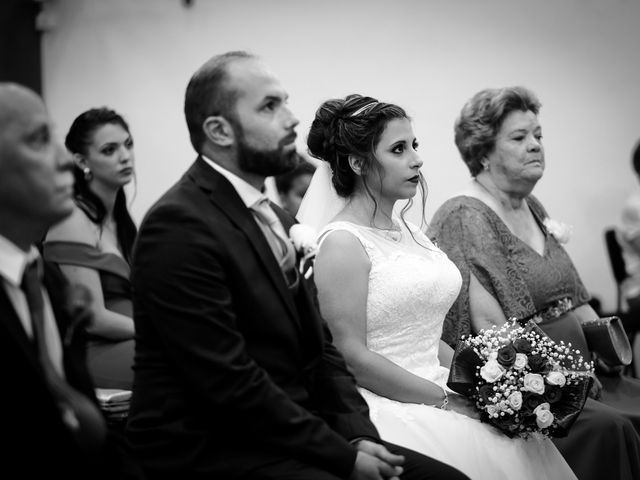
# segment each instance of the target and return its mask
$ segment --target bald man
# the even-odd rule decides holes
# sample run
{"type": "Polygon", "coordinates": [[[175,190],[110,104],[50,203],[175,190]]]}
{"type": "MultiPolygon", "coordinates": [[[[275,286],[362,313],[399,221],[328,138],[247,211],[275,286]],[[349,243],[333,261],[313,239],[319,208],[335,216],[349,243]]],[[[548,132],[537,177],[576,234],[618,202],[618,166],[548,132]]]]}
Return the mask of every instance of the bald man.
{"type": "Polygon", "coordinates": [[[8,471],[26,478],[63,475],[65,479],[96,478],[139,478],[135,467],[124,461],[119,446],[107,429],[93,393],[93,388],[84,361],[84,339],[79,324],[86,316],[88,299],[80,287],[69,288],[61,274],[43,262],[35,246],[50,226],[71,213],[73,182],[70,157],[52,135],[50,118],[40,97],[29,89],[16,84],[0,83],[0,376],[3,391],[0,395],[1,431],[5,438],[2,456],[3,477],[8,471]]]}

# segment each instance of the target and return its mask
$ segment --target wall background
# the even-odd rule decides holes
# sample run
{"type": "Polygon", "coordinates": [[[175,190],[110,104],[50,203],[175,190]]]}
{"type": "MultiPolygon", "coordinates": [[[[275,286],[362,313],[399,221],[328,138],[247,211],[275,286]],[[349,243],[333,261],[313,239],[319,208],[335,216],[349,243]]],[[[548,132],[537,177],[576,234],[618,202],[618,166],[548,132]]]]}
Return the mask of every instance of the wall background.
{"type": "Polygon", "coordinates": [[[41,94],[41,36],[38,27],[38,16],[41,10],[41,5],[34,1],[29,2],[21,0],[2,0],[0,4],[0,81],[17,82],[41,94]]]}
{"type": "Polygon", "coordinates": [[[399,0],[391,3],[383,0],[193,0],[191,8],[178,0],[46,0],[45,7],[49,28],[43,35],[43,91],[62,138],[74,117],[89,107],[107,105],[121,112],[131,125],[136,144],[138,185],[131,211],[139,221],[153,202],[176,180],[194,159],[182,113],[183,92],[192,73],[211,55],[234,49],[246,49],[262,56],[289,90],[291,107],[300,119],[299,148],[304,151],[306,134],[316,108],[325,99],[357,92],[404,106],[413,118],[430,189],[427,205],[427,220],[439,205],[460,190],[470,177],[453,144],[452,124],[463,103],[481,88],[521,84],[535,91],[543,103],[541,116],[547,160],[545,176],[534,191],[554,218],[574,225],[574,235],[567,248],[589,290],[601,298],[605,308],[614,308],[614,286],[604,245],[603,229],[617,221],[618,211],[628,194],[639,187],[630,167],[630,151],[640,135],[639,121],[640,93],[640,2],[632,0],[563,0],[536,3],[525,0],[399,0]]]}

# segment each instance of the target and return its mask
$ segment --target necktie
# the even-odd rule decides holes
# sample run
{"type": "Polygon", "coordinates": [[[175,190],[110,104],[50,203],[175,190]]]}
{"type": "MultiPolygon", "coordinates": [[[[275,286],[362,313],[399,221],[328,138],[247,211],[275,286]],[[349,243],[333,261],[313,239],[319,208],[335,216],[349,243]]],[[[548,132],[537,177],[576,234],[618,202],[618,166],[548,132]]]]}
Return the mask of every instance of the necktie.
{"type": "Polygon", "coordinates": [[[284,229],[277,216],[269,204],[269,200],[264,197],[250,207],[259,221],[262,225],[262,229],[269,244],[284,273],[289,272],[295,265],[295,250],[292,243],[285,233],[284,229]]]}
{"type": "Polygon", "coordinates": [[[95,454],[99,452],[104,441],[106,432],[104,419],[98,408],[84,395],[74,389],[57,373],[51,360],[45,336],[44,321],[44,302],[41,283],[38,272],[39,262],[33,261],[25,270],[21,287],[27,300],[33,329],[34,339],[39,361],[46,381],[60,411],[62,421],[71,432],[81,450],[87,454],[95,454]]]}

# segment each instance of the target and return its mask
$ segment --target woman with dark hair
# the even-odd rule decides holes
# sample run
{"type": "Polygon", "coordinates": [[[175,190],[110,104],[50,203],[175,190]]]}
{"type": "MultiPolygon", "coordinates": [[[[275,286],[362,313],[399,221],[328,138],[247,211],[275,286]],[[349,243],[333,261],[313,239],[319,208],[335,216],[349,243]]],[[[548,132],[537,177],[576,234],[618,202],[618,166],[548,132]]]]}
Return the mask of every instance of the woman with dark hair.
{"type": "Polygon", "coordinates": [[[86,285],[91,291],[93,298],[94,322],[86,327],[91,340],[87,354],[89,368],[97,387],[131,389],[133,374],[131,368],[133,359],[134,331],[130,285],[129,280],[131,253],[137,230],[128,210],[124,186],[132,181],[134,174],[133,140],[126,122],[117,112],[106,108],[95,108],[84,112],[74,120],[64,142],[75,159],[75,178],[74,195],[76,207],[71,216],[49,230],[43,246],[44,257],[57,264],[71,282],[86,285]]]}
{"type": "Polygon", "coordinates": [[[404,220],[404,214],[420,187],[424,203],[425,182],[420,172],[422,162],[416,151],[418,146],[409,117],[401,107],[353,94],[343,100],[328,100],[318,109],[308,137],[309,153],[322,160],[297,216],[303,222],[321,226],[330,212],[338,212],[321,232],[319,250],[314,267],[321,313],[330,325],[336,343],[354,372],[362,394],[369,405],[373,422],[385,438],[451,465],[474,479],[575,479],[570,468],[548,438],[512,439],[480,421],[471,401],[449,390],[446,385],[452,349],[440,340],[444,316],[458,294],[461,282],[459,273],[454,264],[414,225],[404,220]],[[396,202],[406,201],[399,214],[394,212],[396,202]]]}
{"type": "MultiPolygon", "coordinates": [[[[530,193],[544,173],[545,157],[538,114],[541,104],[533,93],[522,87],[481,90],[465,104],[455,124],[455,142],[473,178],[465,190],[442,205],[435,213],[428,234],[458,267],[462,275],[462,288],[459,296],[447,314],[442,338],[453,347],[465,335],[493,325],[501,325],[509,318],[541,318],[539,325],[554,340],[583,344],[582,353],[590,360],[592,353],[586,346],[579,321],[596,320],[597,316],[588,303],[589,295],[562,244],[567,238],[566,229],[551,220],[541,203],[530,193]]],[[[567,438],[554,441],[580,479],[614,478],[619,479],[640,478],[640,438],[634,429],[640,428],[639,385],[637,381],[619,376],[601,378],[603,385],[600,401],[589,399],[567,438]]]]}

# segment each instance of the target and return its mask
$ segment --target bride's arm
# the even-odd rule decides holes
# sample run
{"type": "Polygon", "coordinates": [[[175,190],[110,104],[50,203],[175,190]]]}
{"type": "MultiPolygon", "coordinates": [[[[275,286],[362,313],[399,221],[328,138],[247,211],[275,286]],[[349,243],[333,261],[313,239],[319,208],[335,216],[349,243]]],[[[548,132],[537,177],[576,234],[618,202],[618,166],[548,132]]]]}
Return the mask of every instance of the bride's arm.
{"type": "Polygon", "coordinates": [[[446,396],[442,389],[436,384],[411,373],[382,356],[368,350],[366,342],[366,307],[370,265],[370,261],[358,239],[347,231],[337,231],[330,234],[324,241],[316,259],[314,267],[319,302],[322,315],[329,324],[336,344],[355,374],[358,384],[377,394],[402,402],[419,403],[441,406],[446,396]]]}

